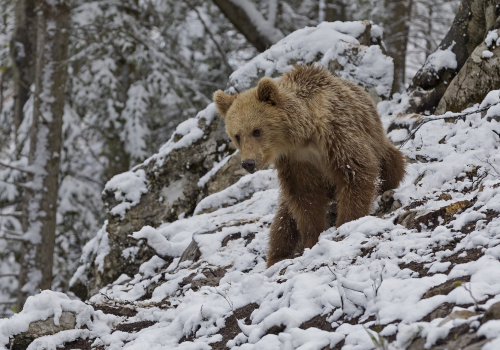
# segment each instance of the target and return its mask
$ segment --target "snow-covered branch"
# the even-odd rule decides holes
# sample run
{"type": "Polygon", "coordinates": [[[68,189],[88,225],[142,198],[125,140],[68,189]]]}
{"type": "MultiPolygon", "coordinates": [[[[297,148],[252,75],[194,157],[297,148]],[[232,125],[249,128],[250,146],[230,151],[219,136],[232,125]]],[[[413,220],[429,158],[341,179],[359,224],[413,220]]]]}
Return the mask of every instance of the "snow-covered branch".
{"type": "Polygon", "coordinates": [[[262,52],[284,37],[283,33],[271,24],[274,23],[265,19],[252,1],[246,0],[214,0],[214,2],[224,14],[231,22],[245,37],[255,48],[262,52]]]}

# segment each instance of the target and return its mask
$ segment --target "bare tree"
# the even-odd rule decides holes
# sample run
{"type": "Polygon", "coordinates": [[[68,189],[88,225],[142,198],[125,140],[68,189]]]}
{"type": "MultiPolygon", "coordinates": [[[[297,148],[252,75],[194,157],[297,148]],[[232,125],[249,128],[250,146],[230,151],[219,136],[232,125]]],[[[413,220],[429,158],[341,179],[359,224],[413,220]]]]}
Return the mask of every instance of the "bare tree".
{"type": "Polygon", "coordinates": [[[69,37],[70,8],[68,0],[51,1],[47,0],[37,0],[37,53],[36,58],[34,104],[29,157],[30,173],[24,196],[23,239],[23,250],[21,254],[21,266],[17,304],[17,309],[21,310],[27,297],[35,293],[39,289],[47,289],[51,288],[55,239],[58,186],[62,132],[62,120],[64,108],[64,96],[67,77],[67,61],[69,37]]]}
{"type": "Polygon", "coordinates": [[[35,58],[36,44],[36,25],[35,0],[17,0],[15,7],[15,27],[11,42],[11,53],[14,77],[13,81],[14,85],[13,89],[15,101],[14,108],[14,126],[16,135],[23,120],[23,108],[29,97],[29,90],[34,81],[35,58]]]}
{"type": "Polygon", "coordinates": [[[387,13],[384,17],[384,41],[388,55],[392,57],[394,61],[394,81],[392,91],[392,93],[400,92],[405,89],[405,83],[406,61],[407,49],[409,34],[409,22],[412,9],[412,0],[385,0],[385,5],[387,13]]]}

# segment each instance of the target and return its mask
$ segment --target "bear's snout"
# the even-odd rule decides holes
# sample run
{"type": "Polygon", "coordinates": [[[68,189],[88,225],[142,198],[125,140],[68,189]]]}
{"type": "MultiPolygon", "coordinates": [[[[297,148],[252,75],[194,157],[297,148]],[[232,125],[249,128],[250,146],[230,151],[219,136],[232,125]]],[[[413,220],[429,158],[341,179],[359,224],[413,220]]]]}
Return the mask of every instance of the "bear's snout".
{"type": "Polygon", "coordinates": [[[256,169],[255,168],[255,161],[252,159],[244,159],[241,164],[244,169],[246,170],[250,173],[254,173],[256,169]]]}

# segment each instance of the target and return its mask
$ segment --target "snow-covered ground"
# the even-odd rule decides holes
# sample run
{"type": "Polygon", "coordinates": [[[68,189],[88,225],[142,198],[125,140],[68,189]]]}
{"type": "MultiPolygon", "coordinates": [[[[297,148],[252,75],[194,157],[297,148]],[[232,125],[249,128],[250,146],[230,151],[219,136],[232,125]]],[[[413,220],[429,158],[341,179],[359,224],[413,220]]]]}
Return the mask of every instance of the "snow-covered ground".
{"type": "MultiPolygon", "coordinates": [[[[319,349],[342,345],[342,349],[371,349],[384,337],[393,349],[405,349],[416,337],[423,337],[428,347],[447,337],[453,328],[466,324],[482,339],[488,339],[482,349],[500,349],[500,320],[482,322],[483,312],[500,299],[500,165],[498,152],[500,125],[493,117],[500,114],[492,108],[486,115],[473,114],[452,124],[441,120],[425,124],[403,150],[410,160],[404,184],[393,195],[403,206],[382,217],[370,216],[324,231],[318,244],[294,259],[283,261],[266,270],[265,258],[270,223],[273,218],[278,192],[273,169],[246,176],[224,192],[228,200],[220,193],[207,197],[200,206],[230,205],[210,213],[197,215],[155,228],[145,227],[133,236],[147,240],[160,256],[179,256],[194,238],[202,256],[195,262],[174,260],[168,264],[158,256],[143,264],[138,275],[121,277],[85,304],[79,301],[71,301],[59,293],[45,292],[30,299],[22,313],[0,323],[0,342],[5,345],[9,336],[27,329],[27,322],[68,311],[77,313],[78,327],[88,326],[83,330],[68,330],[36,340],[29,349],[43,348],[42,344],[56,345],[83,337],[95,346],[103,346],[107,349],[210,349],[213,344],[222,341],[233,349],[319,349]],[[394,223],[395,219],[410,210],[418,210],[421,219],[413,230],[394,223]],[[458,283],[446,293],[427,293],[432,289],[451,280],[458,283]],[[467,309],[469,318],[445,319],[449,312],[467,309]],[[447,313],[431,319],[432,311],[449,304],[447,313]],[[126,309],[134,310],[130,316],[117,316],[126,309]],[[237,325],[237,330],[230,333],[226,328],[237,325]],[[138,325],[128,330],[123,324],[138,325]],[[428,214],[441,213],[439,218],[428,214]],[[311,318],[313,327],[306,327],[311,318]]],[[[492,91],[482,104],[490,104],[499,100],[497,91],[492,91]]]]}

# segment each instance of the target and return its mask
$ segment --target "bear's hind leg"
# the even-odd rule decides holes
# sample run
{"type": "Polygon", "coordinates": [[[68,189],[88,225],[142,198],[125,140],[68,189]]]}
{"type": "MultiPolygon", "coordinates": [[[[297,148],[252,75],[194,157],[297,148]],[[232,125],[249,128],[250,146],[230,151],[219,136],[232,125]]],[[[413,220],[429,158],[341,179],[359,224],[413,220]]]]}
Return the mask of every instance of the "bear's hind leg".
{"type": "Polygon", "coordinates": [[[292,216],[286,204],[282,200],[279,207],[279,208],[271,225],[269,241],[269,246],[267,256],[267,264],[268,268],[280,261],[292,257],[297,251],[301,237],[298,230],[296,222],[292,216]]]}
{"type": "Polygon", "coordinates": [[[381,169],[380,176],[381,180],[380,193],[382,193],[388,190],[394,189],[398,187],[406,172],[405,169],[405,160],[404,156],[401,151],[400,151],[391,144],[389,144],[381,161],[381,169]]]}
{"type": "Polygon", "coordinates": [[[376,178],[376,170],[370,174],[365,174],[365,176],[357,176],[349,181],[338,181],[336,189],[336,194],[338,214],[336,224],[337,228],[343,224],[370,214],[371,207],[376,193],[376,186],[375,182],[376,178]]]}

